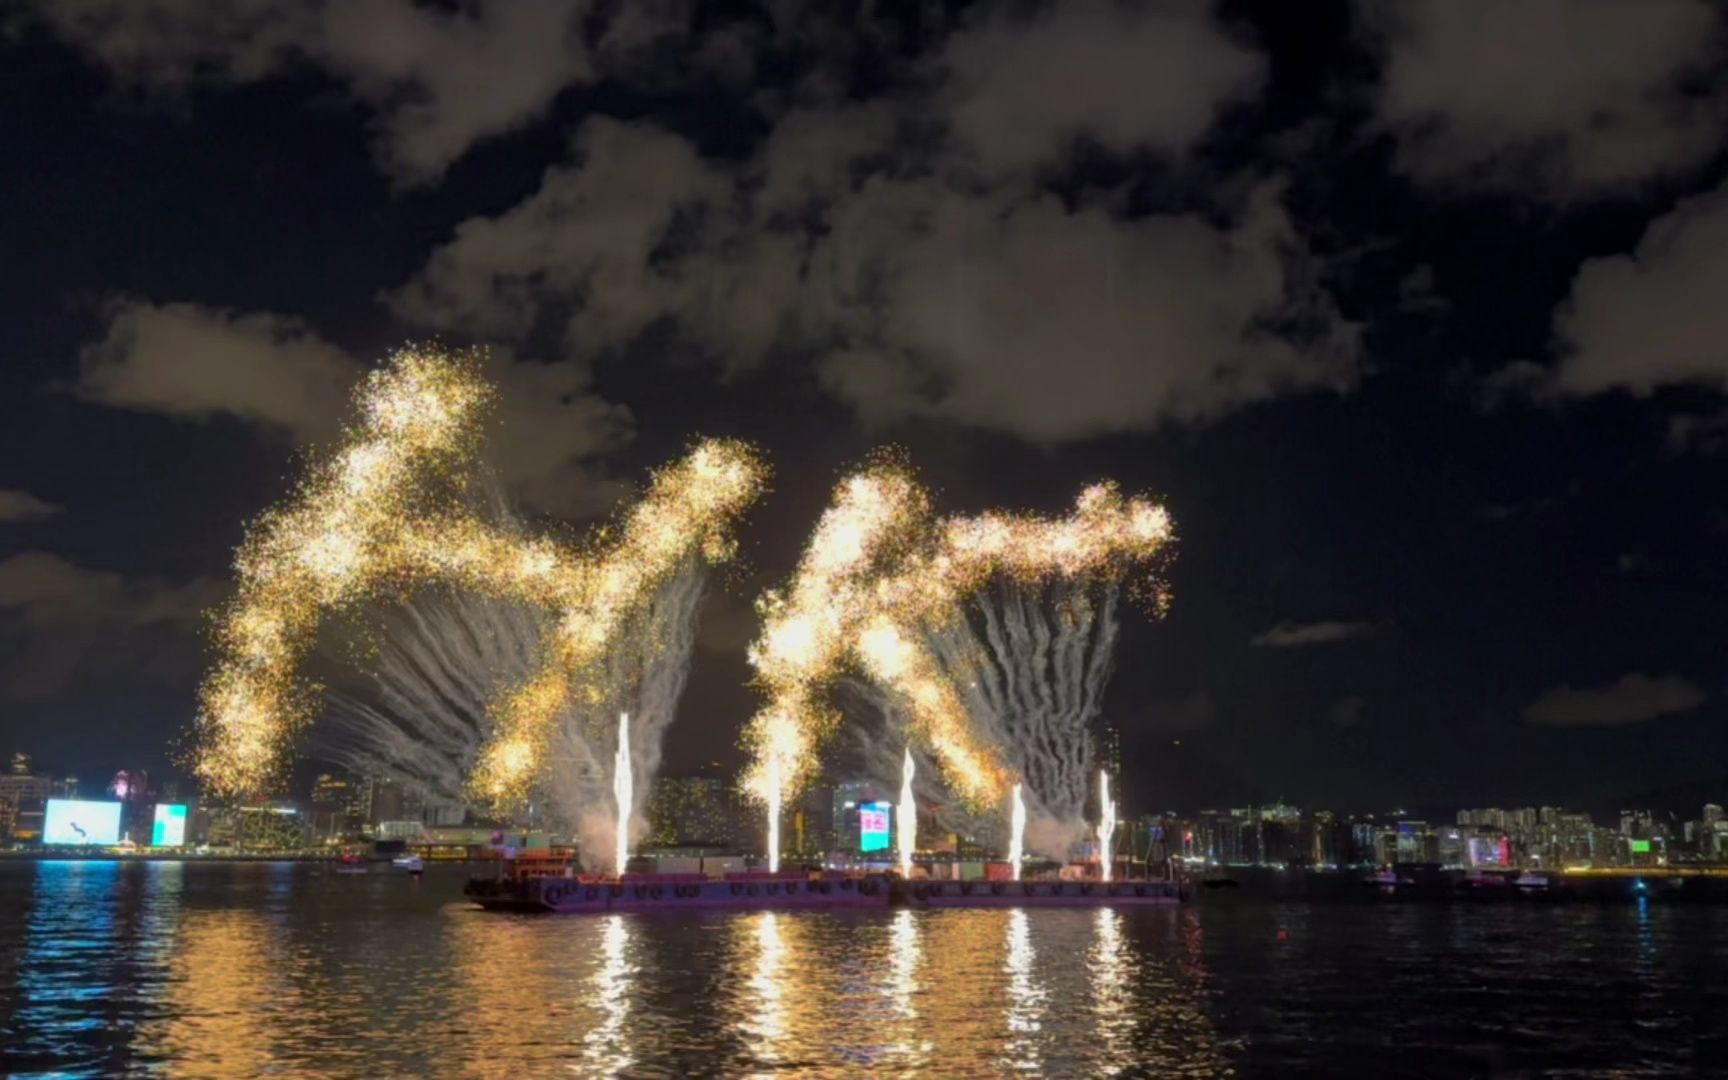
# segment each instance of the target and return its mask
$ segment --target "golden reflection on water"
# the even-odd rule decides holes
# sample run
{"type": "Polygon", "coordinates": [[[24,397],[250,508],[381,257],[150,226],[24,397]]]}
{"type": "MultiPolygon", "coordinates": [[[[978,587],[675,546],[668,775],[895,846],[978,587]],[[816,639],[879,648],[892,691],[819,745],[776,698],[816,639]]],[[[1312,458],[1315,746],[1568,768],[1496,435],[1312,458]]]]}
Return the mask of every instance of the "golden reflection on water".
{"type": "Polygon", "coordinates": [[[781,1045],[788,1033],[782,969],[787,948],[781,934],[781,916],[773,912],[764,912],[756,917],[754,932],[755,950],[749,983],[753,1009],[743,1026],[749,1048],[755,1057],[771,1065],[782,1059],[781,1045]]]}
{"type": "Polygon", "coordinates": [[[1024,909],[1016,908],[1009,911],[1005,950],[1004,969],[1008,977],[1007,991],[1009,1004],[1006,1014],[1007,1039],[1005,1045],[1004,1064],[1017,1071],[1038,1072],[1040,1068],[1038,1034],[1043,1024],[1045,993],[1038,979],[1036,950],[1033,945],[1028,917],[1024,909]]]}
{"type": "MultiPolygon", "coordinates": [[[[216,882],[195,905],[164,897],[115,929],[151,939],[136,955],[160,958],[164,976],[145,987],[152,1000],[129,1036],[129,1053],[175,1076],[467,1076],[506,1080],[528,1076],[619,1077],[672,1075],[871,1076],[1108,1075],[1149,1068],[1164,1076],[1228,1074],[1233,1048],[1221,1045],[1212,1021],[1202,926],[1191,911],[985,909],[523,917],[489,914],[431,896],[416,908],[407,887],[389,879],[372,883],[300,881],[248,870],[216,882]]],[[[75,930],[46,923],[28,939],[44,948],[75,930]]],[[[82,934],[95,945],[107,923],[91,923],[82,934]]],[[[44,971],[60,962],[44,953],[44,971]]]]}
{"type": "Polygon", "coordinates": [[[1095,938],[1088,960],[1093,992],[1093,1010],[1096,1020],[1101,1070],[1112,1075],[1133,1064],[1132,1038],[1136,1011],[1129,983],[1129,963],[1123,939],[1122,915],[1113,908],[1101,907],[1095,912],[1095,938]]]}
{"type": "Polygon", "coordinates": [[[927,1037],[928,1029],[919,1023],[919,999],[923,990],[920,983],[922,954],[921,923],[917,914],[909,909],[901,909],[894,914],[889,936],[889,961],[886,985],[889,1008],[884,1054],[885,1060],[904,1070],[915,1070],[927,1062],[934,1043],[927,1037]]]}
{"type": "Polygon", "coordinates": [[[299,989],[283,977],[274,954],[271,927],[263,914],[255,910],[236,909],[192,912],[181,924],[167,982],[169,1024],[144,1024],[138,1033],[141,1051],[173,1061],[175,1075],[223,1077],[260,1075],[279,1065],[285,1041],[292,1045],[300,1002],[299,989]]]}
{"type": "Polygon", "coordinates": [[[615,1076],[627,1073],[633,1063],[630,1043],[625,1031],[637,969],[630,956],[631,926],[626,916],[619,914],[602,915],[600,964],[596,967],[591,983],[591,998],[600,1011],[600,1022],[588,1030],[584,1038],[584,1058],[600,1075],[615,1076]]]}

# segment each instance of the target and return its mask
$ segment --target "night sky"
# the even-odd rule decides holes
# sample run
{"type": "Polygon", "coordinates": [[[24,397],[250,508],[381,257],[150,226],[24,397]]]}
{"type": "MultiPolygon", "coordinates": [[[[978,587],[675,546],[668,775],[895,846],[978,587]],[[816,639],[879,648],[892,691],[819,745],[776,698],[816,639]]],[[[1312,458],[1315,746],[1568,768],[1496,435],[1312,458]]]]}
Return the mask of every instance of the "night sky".
{"type": "Polygon", "coordinates": [[[879,445],[900,445],[952,513],[1002,506],[1057,512],[1100,477],[1166,497],[1182,536],[1166,619],[1128,611],[1105,717],[1122,728],[1130,810],[1286,799],[1340,810],[1557,803],[1596,809],[1728,795],[1723,547],[1728,537],[1728,20],[1704,0],[1430,0],[1408,3],[795,3],[44,0],[0,13],[0,746],[94,780],[123,766],[161,770],[193,712],[206,610],[222,599],[244,523],[286,493],[307,449],[334,434],[358,375],[406,339],[488,343],[504,399],[493,459],[523,506],[555,520],[591,521],[699,434],[747,437],[770,456],[774,488],[744,526],[744,565],[707,604],[696,665],[669,748],[673,771],[726,755],[756,703],[744,659],[756,591],[785,578],[839,475],[879,445]]]}

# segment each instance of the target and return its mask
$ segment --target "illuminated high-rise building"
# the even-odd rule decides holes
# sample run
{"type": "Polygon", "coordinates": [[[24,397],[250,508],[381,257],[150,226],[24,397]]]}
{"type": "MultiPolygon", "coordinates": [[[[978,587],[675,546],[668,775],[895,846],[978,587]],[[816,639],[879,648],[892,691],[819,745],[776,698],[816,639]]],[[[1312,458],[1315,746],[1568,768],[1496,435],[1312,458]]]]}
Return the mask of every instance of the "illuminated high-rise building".
{"type": "Polygon", "coordinates": [[[325,843],[359,835],[366,823],[369,788],[361,782],[344,775],[326,773],[318,776],[311,790],[309,801],[309,829],[315,842],[325,843]]]}
{"type": "Polygon", "coordinates": [[[687,846],[734,847],[738,844],[740,827],[755,826],[755,816],[746,814],[731,784],[720,776],[695,776],[691,777],[667,777],[657,780],[645,810],[649,825],[647,843],[657,846],[687,846]]]}

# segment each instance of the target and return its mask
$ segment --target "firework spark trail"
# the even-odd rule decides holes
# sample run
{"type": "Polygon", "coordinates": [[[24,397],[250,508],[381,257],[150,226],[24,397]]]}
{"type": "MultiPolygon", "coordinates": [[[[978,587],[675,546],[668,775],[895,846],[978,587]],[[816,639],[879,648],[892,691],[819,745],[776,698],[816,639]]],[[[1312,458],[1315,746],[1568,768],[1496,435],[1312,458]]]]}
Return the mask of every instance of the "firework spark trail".
{"type": "Polygon", "coordinates": [[[972,721],[988,733],[1026,784],[1034,816],[1046,822],[1037,832],[1055,837],[1080,830],[1092,765],[1091,726],[1098,716],[1112,664],[1117,631],[1117,585],[1109,580],[1086,588],[1070,582],[1025,585],[1009,578],[981,591],[929,641],[944,670],[963,691],[972,721]]]}
{"type": "Polygon", "coordinates": [[[1013,880],[1017,881],[1021,878],[1024,855],[1024,837],[1026,822],[1026,810],[1023,798],[1022,784],[1017,783],[1013,786],[1011,798],[1010,838],[1008,854],[1013,880]]]}
{"type": "Polygon", "coordinates": [[[711,440],[656,475],[648,491],[614,530],[601,533],[589,550],[572,550],[548,537],[529,537],[481,518],[468,504],[473,451],[491,390],[479,377],[476,356],[405,349],[366,381],[355,399],[360,419],[333,455],[310,471],[295,497],[254,523],[236,559],[240,589],[217,627],[218,662],[201,690],[195,772],[214,795],[263,791],[282,773],[290,745],[316,711],[317,693],[299,671],[327,616],[385,597],[400,599],[429,584],[444,584],[537,606],[554,616],[536,672],[492,705],[493,731],[468,782],[479,799],[500,807],[525,799],[539,779],[561,715],[575,697],[599,698],[594,675],[662,583],[697,552],[715,562],[731,555],[730,526],[760,490],[765,470],[741,444],[711,440]]]}
{"type": "MultiPolygon", "coordinates": [[[[382,616],[377,659],[366,665],[373,689],[328,693],[326,713],[311,731],[316,750],[357,774],[392,778],[428,802],[461,807],[467,801],[464,779],[491,731],[486,709],[501,689],[520,683],[535,669],[547,629],[547,617],[533,606],[452,590],[431,590],[382,616]]],[[[613,853],[618,840],[614,760],[618,752],[616,715],[629,711],[632,805],[628,843],[639,839],[646,825],[641,814],[663,755],[664,737],[687,679],[706,576],[702,562],[692,559],[660,587],[651,606],[618,639],[596,684],[610,692],[596,703],[575,698],[560,715],[541,784],[548,825],[576,833],[584,851],[613,853]]]]}
{"type": "MultiPolygon", "coordinates": [[[[366,686],[325,692],[325,711],[311,730],[311,740],[318,753],[355,774],[391,778],[425,801],[449,806],[466,803],[465,781],[490,730],[486,709],[502,690],[521,681],[533,669],[545,631],[545,616],[527,605],[446,590],[427,590],[379,619],[376,656],[365,658],[366,686]]],[[[321,647],[321,652],[349,667],[353,658],[321,647]]]]}
{"type": "Polygon", "coordinates": [[[885,789],[892,785],[897,769],[903,771],[903,759],[892,752],[897,745],[911,752],[914,760],[914,793],[919,803],[928,810],[942,832],[991,840],[1001,829],[1000,815],[991,808],[985,813],[963,803],[946,783],[932,752],[908,740],[907,718],[891,691],[862,677],[848,676],[839,681],[845,698],[855,699],[856,705],[845,710],[848,722],[845,728],[849,766],[885,789]]]}
{"type": "Polygon", "coordinates": [[[837,723],[824,693],[850,666],[887,691],[907,718],[907,732],[933,752],[950,788],[976,810],[1005,796],[1015,774],[1005,759],[1004,724],[976,723],[968,700],[995,693],[1003,718],[1027,710],[1045,730],[1031,731],[1036,750],[1026,759],[1047,770],[1051,798],[1067,809],[1065,791],[1077,787],[1082,799],[1090,746],[1064,736],[1095,715],[1114,637],[1114,590],[1136,564],[1148,563],[1167,546],[1173,532],[1167,512],[1147,499],[1126,499],[1109,483],[1086,488],[1068,518],[1044,519],[995,513],[938,521],[931,516],[929,495],[901,467],[878,463],[841,482],[832,506],[823,514],[788,589],[766,593],[758,605],[765,625],[749,656],[770,699],[746,731],[755,759],[745,778],[745,790],[772,805],[801,788],[815,767],[815,750],[837,723]],[[1105,618],[1078,602],[1064,606],[1055,627],[1017,594],[997,613],[1005,674],[994,676],[980,662],[987,650],[957,640],[968,635],[962,602],[996,582],[1011,582],[1015,588],[1040,588],[1059,581],[1078,599],[1093,584],[1106,587],[1105,618]],[[945,658],[942,639],[955,639],[945,658]]]}
{"type": "Polygon", "coordinates": [[[614,768],[601,764],[618,753],[615,717],[628,711],[632,802],[624,844],[638,840],[647,828],[643,813],[662,759],[665,734],[672,722],[688,676],[706,577],[701,561],[693,559],[662,585],[651,606],[619,639],[595,685],[607,691],[593,700],[573,700],[558,719],[558,733],[551,744],[542,787],[555,821],[575,831],[583,851],[612,852],[619,843],[614,768]]]}

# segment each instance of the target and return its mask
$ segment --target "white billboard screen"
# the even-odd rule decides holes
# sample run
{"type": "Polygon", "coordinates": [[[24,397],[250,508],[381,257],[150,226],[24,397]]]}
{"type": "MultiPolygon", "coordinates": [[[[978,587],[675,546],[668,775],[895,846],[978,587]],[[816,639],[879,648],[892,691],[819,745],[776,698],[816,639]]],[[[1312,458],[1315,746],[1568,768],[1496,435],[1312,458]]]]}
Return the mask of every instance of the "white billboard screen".
{"type": "Polygon", "coordinates": [[[49,799],[46,804],[43,831],[44,844],[81,845],[113,845],[119,843],[121,802],[56,799],[49,799]]]}

